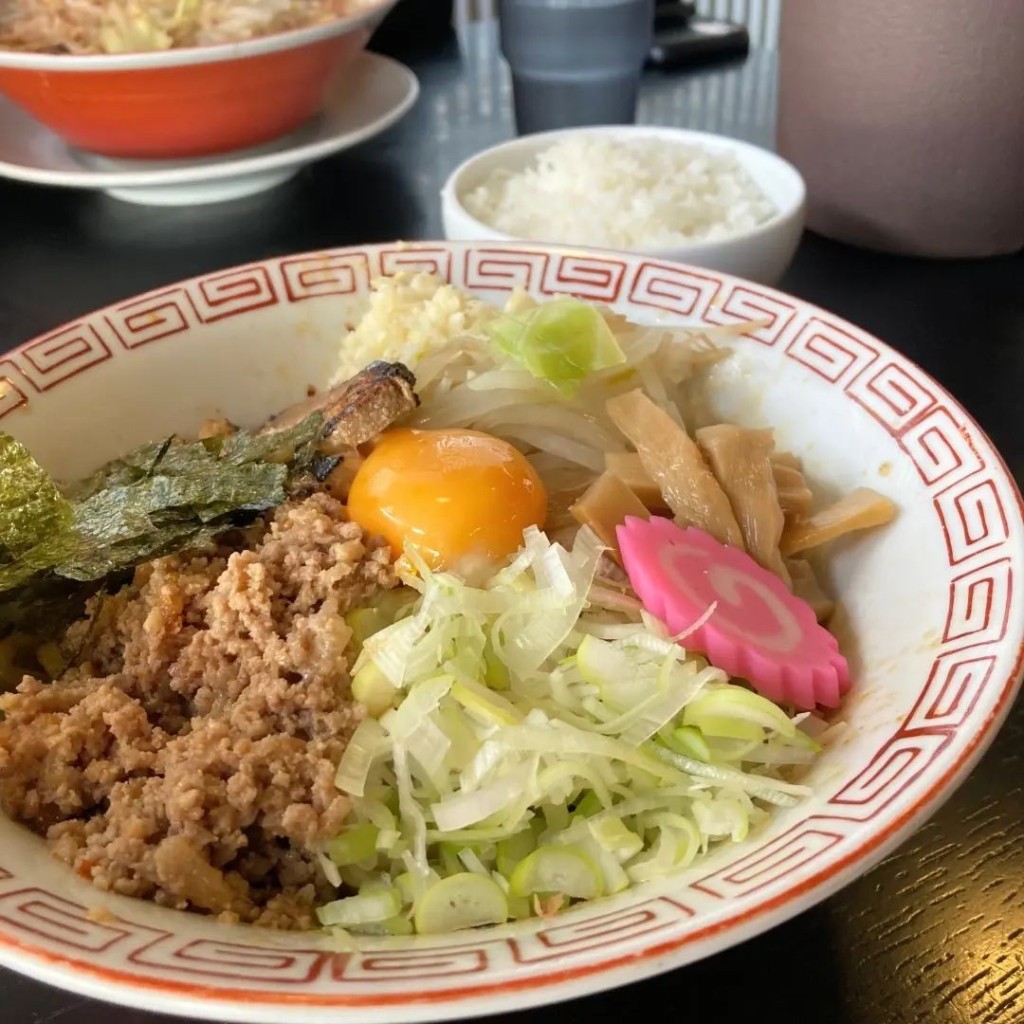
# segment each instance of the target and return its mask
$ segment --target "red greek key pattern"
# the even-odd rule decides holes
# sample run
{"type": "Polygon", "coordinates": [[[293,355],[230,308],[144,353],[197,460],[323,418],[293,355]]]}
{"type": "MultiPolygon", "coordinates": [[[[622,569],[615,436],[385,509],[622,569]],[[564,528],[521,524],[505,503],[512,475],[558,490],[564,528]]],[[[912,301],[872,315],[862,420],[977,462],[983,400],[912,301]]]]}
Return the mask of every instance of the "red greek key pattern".
{"type": "Polygon", "coordinates": [[[560,259],[549,263],[545,269],[543,291],[547,294],[565,293],[594,302],[611,303],[618,299],[626,273],[625,265],[622,260],[566,255],[560,259]]]}
{"type": "Polygon", "coordinates": [[[898,433],[925,412],[936,405],[937,399],[930,388],[901,365],[890,361],[880,367],[871,369],[854,380],[847,389],[847,394],[851,397],[892,433],[898,433]]]}
{"type": "Polygon", "coordinates": [[[750,895],[764,888],[778,883],[794,872],[826,854],[844,839],[844,834],[835,828],[804,824],[795,828],[746,856],[739,858],[727,867],[692,884],[693,889],[720,899],[736,899],[750,895]]]}
{"type": "Polygon", "coordinates": [[[859,821],[869,821],[901,795],[947,747],[951,739],[949,732],[915,732],[898,733],[883,746],[864,769],[838,791],[829,801],[830,809],[841,809],[847,812],[844,816],[854,817],[859,821]]]}
{"type": "Polygon", "coordinates": [[[452,252],[444,248],[417,247],[413,248],[384,249],[380,253],[380,274],[391,275],[403,272],[426,272],[446,280],[450,279],[452,268],[452,252]]]}
{"type": "Polygon", "coordinates": [[[470,290],[511,291],[517,287],[536,292],[541,292],[546,270],[551,257],[544,252],[517,251],[511,254],[498,249],[481,248],[466,250],[464,258],[462,286],[470,290]]]}
{"type": "Polygon", "coordinates": [[[934,502],[943,530],[951,565],[956,565],[975,555],[991,550],[1009,540],[1009,526],[1002,500],[992,479],[969,478],[967,482],[941,494],[934,502]]]}
{"type": "Polygon", "coordinates": [[[637,270],[628,297],[630,302],[636,305],[672,313],[683,317],[704,318],[722,287],[720,279],[714,277],[709,273],[687,270],[668,264],[644,261],[637,270]]]}
{"type": "Polygon", "coordinates": [[[93,324],[83,322],[74,324],[29,343],[21,348],[15,356],[20,373],[36,391],[45,392],[111,358],[111,350],[93,324]]]}
{"type": "Polygon", "coordinates": [[[388,950],[364,954],[342,955],[335,958],[332,967],[333,980],[349,983],[372,983],[393,982],[427,984],[442,980],[482,974],[487,971],[490,962],[488,949],[484,943],[458,948],[447,945],[432,949],[388,950]]]}
{"type": "Polygon", "coordinates": [[[137,300],[123,304],[110,311],[105,318],[106,323],[125,349],[131,349],[179,335],[193,328],[198,323],[194,306],[182,288],[146,295],[137,300]]]}
{"type": "Polygon", "coordinates": [[[739,284],[732,288],[721,305],[708,307],[705,318],[710,322],[720,324],[731,324],[750,320],[767,321],[766,326],[760,327],[746,335],[768,346],[775,346],[785,337],[797,318],[797,306],[776,295],[768,295],[744,284],[739,284]]]}
{"type": "Polygon", "coordinates": [[[202,279],[188,292],[199,318],[204,323],[211,323],[278,304],[279,298],[267,267],[254,266],[213,275],[202,279]]]}
{"type": "Polygon", "coordinates": [[[118,922],[100,922],[89,919],[86,908],[42,889],[28,888],[0,895],[0,928],[9,928],[14,932],[79,952],[94,953],[105,952],[132,938],[136,931],[136,927],[118,922]]]}
{"type": "Polygon", "coordinates": [[[569,953],[577,954],[614,943],[624,943],[665,931],[679,922],[693,917],[694,910],[666,896],[658,899],[641,903],[613,913],[599,914],[548,926],[537,932],[529,941],[508,940],[516,963],[529,964],[562,957],[569,953]]]}
{"type": "Polygon", "coordinates": [[[316,950],[275,949],[266,946],[203,940],[188,941],[183,944],[178,937],[168,934],[146,944],[132,953],[128,959],[135,965],[162,973],[167,972],[196,979],[213,978],[239,983],[268,983],[278,986],[301,986],[312,982],[320,975],[329,959],[329,954],[316,950]]]}
{"type": "Polygon", "coordinates": [[[938,407],[908,428],[900,437],[900,444],[911,459],[924,482],[930,485],[941,484],[947,486],[980,470],[982,463],[968,432],[955,418],[948,408],[938,407]]]}
{"type": "Polygon", "coordinates": [[[943,640],[947,642],[969,640],[974,644],[990,643],[1001,640],[1005,636],[1011,601],[1013,572],[1009,558],[975,568],[955,578],[950,582],[950,600],[943,640]]]}
{"type": "Polygon", "coordinates": [[[799,331],[787,347],[790,357],[801,363],[820,377],[833,384],[838,384],[857,375],[877,357],[877,350],[870,344],[851,330],[813,317],[799,331]]]}
{"type": "Polygon", "coordinates": [[[342,296],[368,293],[370,285],[371,271],[366,254],[360,253],[337,254],[327,253],[307,257],[291,258],[281,261],[280,268],[288,301],[294,302],[331,296],[342,296]]]}
{"type": "Polygon", "coordinates": [[[996,666],[995,655],[966,651],[942,654],[934,663],[924,690],[914,706],[906,722],[906,729],[942,728],[953,729],[961,727],[968,718],[992,677],[996,666]]]}

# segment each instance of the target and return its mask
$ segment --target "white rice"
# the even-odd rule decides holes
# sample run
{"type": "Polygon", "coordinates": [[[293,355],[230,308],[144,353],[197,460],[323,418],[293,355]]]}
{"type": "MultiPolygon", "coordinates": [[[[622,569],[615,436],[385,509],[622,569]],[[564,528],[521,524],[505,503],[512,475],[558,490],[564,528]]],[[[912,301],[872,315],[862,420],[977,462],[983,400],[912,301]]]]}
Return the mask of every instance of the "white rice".
{"type": "Polygon", "coordinates": [[[701,147],[649,138],[626,141],[598,135],[571,135],[540,152],[532,165],[519,172],[494,171],[485,182],[462,198],[467,210],[480,221],[515,238],[566,244],[632,249],[669,248],[705,240],[722,239],[745,232],[768,220],[778,211],[730,151],[713,153],[701,147]]]}

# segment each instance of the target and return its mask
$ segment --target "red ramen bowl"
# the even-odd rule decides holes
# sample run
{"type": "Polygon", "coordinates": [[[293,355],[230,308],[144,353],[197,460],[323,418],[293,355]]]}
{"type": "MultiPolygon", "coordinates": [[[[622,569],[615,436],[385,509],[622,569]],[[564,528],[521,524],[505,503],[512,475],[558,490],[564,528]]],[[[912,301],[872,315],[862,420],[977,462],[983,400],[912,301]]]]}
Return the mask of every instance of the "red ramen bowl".
{"type": "Polygon", "coordinates": [[[130,54],[76,56],[0,50],[0,92],[76,148],[111,157],[142,159],[180,159],[202,157],[263,144],[294,130],[317,111],[325,94],[343,74],[396,0],[382,0],[359,13],[307,28],[230,44],[130,54]]]}

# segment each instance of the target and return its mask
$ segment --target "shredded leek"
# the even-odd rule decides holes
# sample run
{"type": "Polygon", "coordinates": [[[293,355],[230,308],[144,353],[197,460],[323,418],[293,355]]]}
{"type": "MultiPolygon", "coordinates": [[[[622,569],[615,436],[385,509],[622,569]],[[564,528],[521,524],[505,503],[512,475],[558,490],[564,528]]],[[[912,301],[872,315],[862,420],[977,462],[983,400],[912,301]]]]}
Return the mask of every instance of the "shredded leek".
{"type": "Polygon", "coordinates": [[[715,845],[741,841],[764,822],[773,806],[793,806],[810,790],[783,777],[782,769],[809,763],[820,747],[795,718],[695,655],[648,614],[626,614],[604,605],[593,587],[602,550],[594,534],[582,529],[570,551],[530,528],[519,556],[489,579],[472,587],[450,573],[433,572],[412,555],[400,567],[413,602],[349,619],[359,649],[353,685],[374,715],[361,721],[338,767],[337,786],[352,798],[352,812],[342,832],[323,848],[351,895],[320,908],[323,924],[354,934],[438,933],[533,916],[678,871],[715,845]]]}

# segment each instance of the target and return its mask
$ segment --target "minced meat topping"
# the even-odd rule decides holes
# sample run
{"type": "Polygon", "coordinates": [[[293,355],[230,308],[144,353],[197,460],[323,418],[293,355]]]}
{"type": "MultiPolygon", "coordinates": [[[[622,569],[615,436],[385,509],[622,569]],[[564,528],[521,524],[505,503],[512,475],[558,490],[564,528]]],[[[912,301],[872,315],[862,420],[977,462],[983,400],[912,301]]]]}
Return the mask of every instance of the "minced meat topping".
{"type": "Polygon", "coordinates": [[[266,525],[249,531],[243,546],[159,559],[141,567],[123,592],[94,599],[87,619],[72,628],[67,644],[82,651],[82,660],[52,685],[26,676],[16,692],[0,698],[0,807],[47,838],[54,854],[102,889],[175,907],[201,910],[231,920],[285,928],[315,927],[313,907],[330,893],[316,863],[316,844],[338,833],[350,805],[334,784],[336,766],[361,713],[349,693],[348,647],[351,636],[343,615],[397,582],[388,549],[345,518],[343,505],[324,493],[279,508],[266,525]]]}

